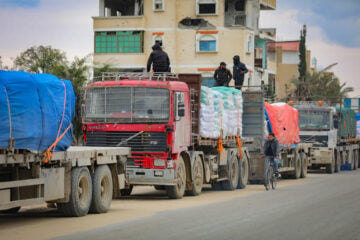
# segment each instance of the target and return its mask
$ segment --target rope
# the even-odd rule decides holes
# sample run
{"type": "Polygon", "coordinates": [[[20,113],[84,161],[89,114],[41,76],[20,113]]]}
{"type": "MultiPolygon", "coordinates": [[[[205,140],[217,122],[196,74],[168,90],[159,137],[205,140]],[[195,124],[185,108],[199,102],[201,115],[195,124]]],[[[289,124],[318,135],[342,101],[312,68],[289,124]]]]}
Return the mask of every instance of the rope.
{"type": "Polygon", "coordinates": [[[4,86],[4,90],[7,98],[8,111],[9,125],[9,138],[11,141],[12,137],[12,122],[11,111],[9,98],[8,93],[6,88],[4,86]]]}
{"type": "Polygon", "coordinates": [[[239,148],[239,152],[238,156],[241,160],[243,158],[242,143],[239,136],[236,136],[236,140],[238,148],[239,148]]]}
{"type": "Polygon", "coordinates": [[[66,109],[67,94],[66,89],[67,91],[65,83],[62,80],[62,83],[64,87],[64,97],[63,110],[62,119],[60,123],[56,139],[54,143],[45,151],[44,158],[43,162],[46,163],[50,161],[53,155],[53,153],[55,150],[57,144],[63,137],[66,133],[71,127],[71,122],[65,131],[60,135],[64,120],[66,109]]]}

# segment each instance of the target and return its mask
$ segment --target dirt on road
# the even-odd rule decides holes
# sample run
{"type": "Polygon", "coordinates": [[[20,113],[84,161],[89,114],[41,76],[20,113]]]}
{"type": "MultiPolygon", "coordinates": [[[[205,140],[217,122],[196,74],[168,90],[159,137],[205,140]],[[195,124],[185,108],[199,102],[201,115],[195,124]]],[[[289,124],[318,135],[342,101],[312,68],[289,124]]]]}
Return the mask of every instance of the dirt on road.
{"type": "MultiPolygon", "coordinates": [[[[151,215],[163,211],[180,209],[219,202],[254,194],[265,191],[264,186],[260,185],[248,185],[246,189],[231,191],[212,191],[209,186],[203,190],[200,196],[194,197],[185,197],[180,200],[171,200],[167,198],[165,191],[158,191],[151,187],[135,187],[132,195],[112,202],[111,208],[107,214],[91,214],[84,217],[76,218],[67,218],[61,217],[55,209],[48,208],[45,206],[38,206],[26,208],[22,208],[18,214],[10,215],[0,215],[0,235],[3,239],[14,240],[24,239],[29,240],[34,239],[38,240],[51,238],[88,230],[108,225],[151,215]]],[[[309,183],[309,179],[302,179],[300,180],[283,180],[278,183],[278,188],[293,184],[309,183]]],[[[320,175],[311,175],[310,178],[315,178],[320,177],[320,175]]]]}

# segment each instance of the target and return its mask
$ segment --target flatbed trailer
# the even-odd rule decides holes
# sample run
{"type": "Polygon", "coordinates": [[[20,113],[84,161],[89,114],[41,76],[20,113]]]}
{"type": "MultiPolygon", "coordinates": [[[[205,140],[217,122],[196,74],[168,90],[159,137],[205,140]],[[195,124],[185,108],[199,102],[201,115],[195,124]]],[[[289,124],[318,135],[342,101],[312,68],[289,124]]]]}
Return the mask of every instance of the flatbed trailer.
{"type": "MultiPolygon", "coordinates": [[[[244,107],[243,118],[243,128],[244,146],[248,149],[250,161],[249,180],[252,183],[256,183],[263,182],[265,174],[264,173],[265,166],[264,165],[264,158],[262,153],[263,143],[264,145],[265,122],[264,111],[265,109],[263,91],[244,91],[243,94],[244,107]]],[[[305,143],[300,143],[288,146],[281,146],[280,155],[280,166],[279,171],[283,178],[305,178],[307,174],[307,163],[310,156],[310,150],[313,144],[305,143]]]]}
{"type": "Polygon", "coordinates": [[[124,147],[80,147],[71,147],[66,151],[58,152],[54,152],[50,161],[44,161],[43,155],[24,150],[15,150],[10,152],[6,150],[0,150],[0,210],[6,213],[17,212],[21,207],[46,203],[55,203],[60,212],[66,216],[85,216],[89,211],[93,213],[104,213],[109,209],[112,198],[115,198],[119,196],[120,189],[124,189],[126,184],[126,163],[127,159],[130,155],[130,148],[124,147]]]}

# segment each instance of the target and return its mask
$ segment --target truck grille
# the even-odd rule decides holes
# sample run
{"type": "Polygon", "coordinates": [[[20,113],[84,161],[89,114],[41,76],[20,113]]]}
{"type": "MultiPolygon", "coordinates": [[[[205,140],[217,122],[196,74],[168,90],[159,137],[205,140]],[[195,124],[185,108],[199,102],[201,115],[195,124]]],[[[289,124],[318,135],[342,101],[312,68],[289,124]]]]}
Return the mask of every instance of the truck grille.
{"type": "MultiPolygon", "coordinates": [[[[132,152],[167,152],[167,143],[166,132],[144,132],[133,138],[127,142],[124,143],[120,146],[125,147],[131,147],[132,152]]],[[[87,136],[86,143],[87,146],[100,146],[115,147],[119,143],[128,139],[139,132],[116,132],[94,131],[91,132],[87,132],[87,136]]]]}
{"type": "Polygon", "coordinates": [[[314,146],[319,147],[326,147],[328,144],[328,136],[316,136],[306,135],[302,135],[300,136],[301,142],[308,143],[314,143],[314,146]]]}

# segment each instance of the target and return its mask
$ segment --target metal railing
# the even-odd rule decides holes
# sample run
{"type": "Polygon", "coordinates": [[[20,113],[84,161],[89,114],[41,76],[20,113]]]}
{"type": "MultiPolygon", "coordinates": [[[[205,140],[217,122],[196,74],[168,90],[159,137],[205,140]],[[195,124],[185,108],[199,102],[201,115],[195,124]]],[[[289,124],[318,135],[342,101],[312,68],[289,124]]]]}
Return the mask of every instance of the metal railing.
{"type": "Polygon", "coordinates": [[[94,77],[93,82],[104,81],[110,81],[131,80],[141,80],[160,81],[174,81],[178,80],[178,74],[166,72],[157,73],[151,72],[103,72],[101,76],[97,77],[94,77]]]}

